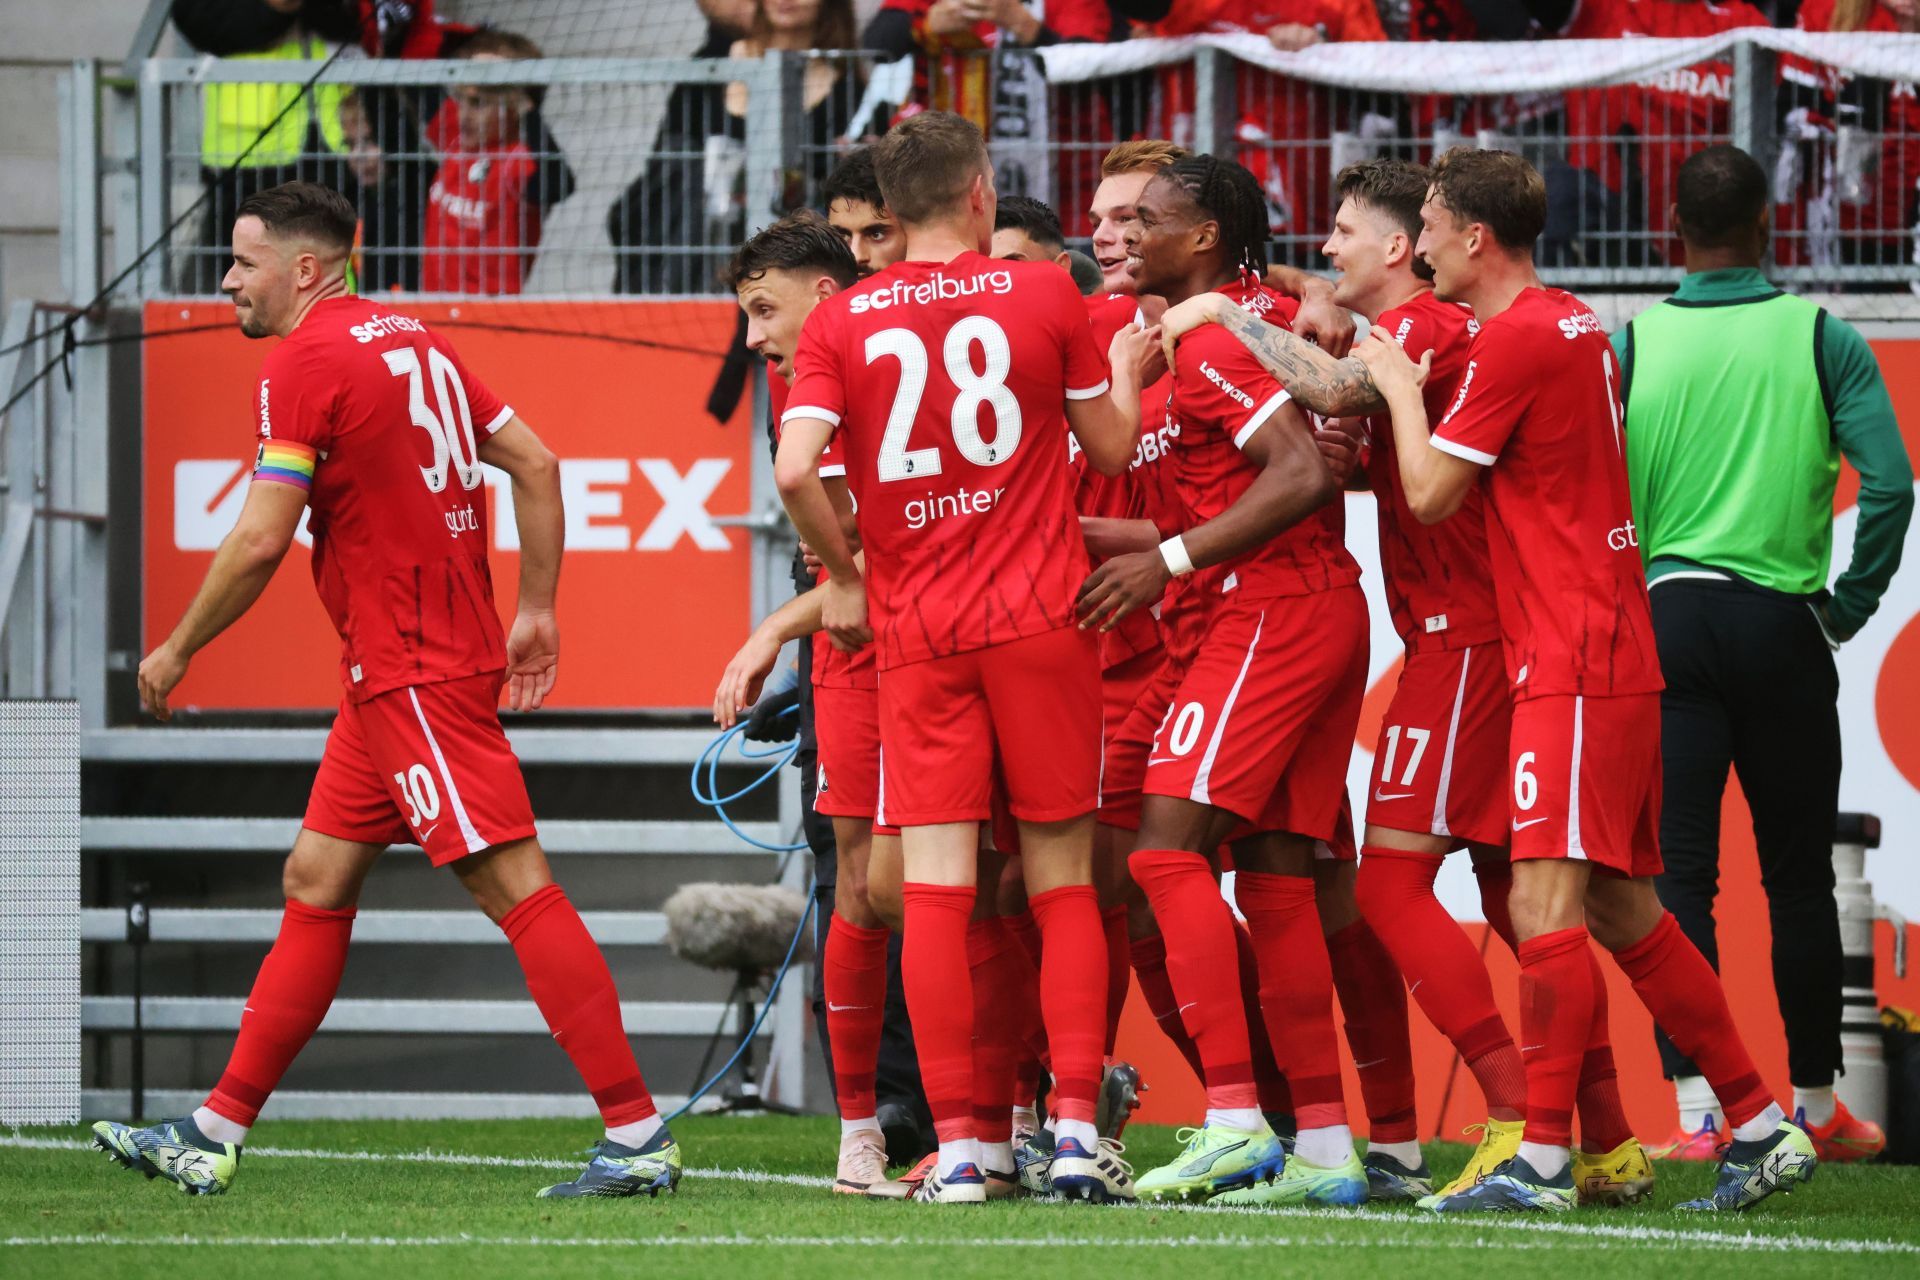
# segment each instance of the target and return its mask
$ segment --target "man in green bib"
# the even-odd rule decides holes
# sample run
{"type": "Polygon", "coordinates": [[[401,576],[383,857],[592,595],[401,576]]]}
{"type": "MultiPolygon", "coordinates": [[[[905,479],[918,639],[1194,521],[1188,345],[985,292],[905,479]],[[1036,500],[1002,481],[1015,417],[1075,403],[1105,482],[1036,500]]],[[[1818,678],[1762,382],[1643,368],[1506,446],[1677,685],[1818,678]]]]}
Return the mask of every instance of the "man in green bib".
{"type": "MultiPolygon", "coordinates": [[[[1840,1054],[1842,958],[1831,856],[1841,763],[1834,652],[1872,616],[1897,566],[1914,503],[1913,474],[1875,357],[1858,332],[1810,302],[1772,288],[1760,270],[1770,236],[1770,196],[1766,173],[1746,152],[1722,144],[1694,153],[1678,171],[1673,222],[1685,244],[1687,274],[1674,295],[1641,314],[1612,339],[1621,361],[1627,457],[1635,521],[1621,535],[1637,541],[1646,565],[1661,667],[1664,779],[1659,896],[1700,950],[1718,967],[1712,910],[1718,879],[1721,800],[1731,766],[1748,798],[1772,927],[1774,979],[1786,1032],[1795,1108],[1823,1161],[1871,1158],[1885,1146],[1880,1127],[1853,1117],[1832,1093],[1840,1054]],[[1861,477],[1852,562],[1828,591],[1834,495],[1843,455],[1861,477]]],[[[1664,1074],[1674,1079],[1681,1120],[1666,1157],[1712,1160],[1725,1122],[1700,1071],[1660,1035],[1664,1074]]]]}

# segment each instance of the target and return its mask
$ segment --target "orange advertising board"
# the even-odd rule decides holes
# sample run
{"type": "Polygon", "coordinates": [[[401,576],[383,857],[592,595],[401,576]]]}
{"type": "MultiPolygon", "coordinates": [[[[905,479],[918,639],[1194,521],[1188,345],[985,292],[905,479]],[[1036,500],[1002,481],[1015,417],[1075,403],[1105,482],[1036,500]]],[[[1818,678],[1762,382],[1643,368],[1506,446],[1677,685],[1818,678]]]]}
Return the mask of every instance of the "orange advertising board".
{"type": "MultiPolygon", "coordinates": [[[[510,404],[560,458],[568,537],[560,593],[561,666],[552,706],[575,708],[688,708],[709,706],[718,670],[749,629],[751,546],[744,530],[715,526],[712,517],[748,511],[754,448],[749,396],[724,425],[707,414],[706,400],[735,327],[736,308],[726,301],[500,302],[406,306],[453,343],[466,366],[510,404]]],[[[273,340],[250,341],[238,332],[227,303],[157,301],[147,306],[144,349],[144,639],[148,648],[168,634],[190,601],[244,498],[256,446],[252,408],[260,366],[273,340]]],[[[198,656],[172,704],[196,709],[331,708],[339,703],[338,641],[314,593],[305,529],[257,605],[198,656]]],[[[489,473],[487,493],[496,598],[511,611],[519,570],[512,518],[501,521],[504,475],[489,473]]]]}

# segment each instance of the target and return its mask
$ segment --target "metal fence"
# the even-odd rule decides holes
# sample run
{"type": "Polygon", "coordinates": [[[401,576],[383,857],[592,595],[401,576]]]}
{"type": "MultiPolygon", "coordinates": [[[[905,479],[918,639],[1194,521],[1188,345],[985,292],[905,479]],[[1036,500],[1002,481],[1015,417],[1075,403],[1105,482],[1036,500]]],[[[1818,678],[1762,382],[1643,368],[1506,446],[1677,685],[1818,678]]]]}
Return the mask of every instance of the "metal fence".
{"type": "Polygon", "coordinates": [[[1394,92],[1290,77],[1211,45],[1070,83],[1047,83],[1052,61],[1025,50],[879,64],[865,54],[769,54],[757,60],[552,59],[514,63],[148,61],[139,68],[138,242],[168,241],[139,280],[142,295],[217,292],[234,206],[250,192],[297,175],[338,185],[362,211],[361,287],[477,296],[517,293],[564,297],[712,293],[726,258],[747,232],[787,209],[819,202],[820,184],[845,150],[880,133],[906,104],[946,107],[973,116],[990,134],[1004,189],[1023,190],[1055,205],[1070,237],[1084,237],[1101,156],[1118,139],[1159,136],[1236,158],[1258,176],[1268,200],[1276,260],[1314,268],[1332,217],[1333,177],[1343,165],[1376,154],[1426,160],[1455,143],[1521,150],[1546,174],[1551,212],[1539,259],[1554,283],[1587,288],[1654,286],[1671,278],[1678,248],[1668,217],[1677,166],[1699,146],[1734,140],[1761,158],[1775,178],[1776,260],[1784,279],[1821,288],[1920,290],[1920,119],[1911,85],[1856,77],[1739,39],[1704,61],[1626,83],[1588,85],[1576,45],[1525,92],[1461,92],[1459,66],[1485,47],[1425,44],[1391,46],[1403,66],[1394,92]]]}

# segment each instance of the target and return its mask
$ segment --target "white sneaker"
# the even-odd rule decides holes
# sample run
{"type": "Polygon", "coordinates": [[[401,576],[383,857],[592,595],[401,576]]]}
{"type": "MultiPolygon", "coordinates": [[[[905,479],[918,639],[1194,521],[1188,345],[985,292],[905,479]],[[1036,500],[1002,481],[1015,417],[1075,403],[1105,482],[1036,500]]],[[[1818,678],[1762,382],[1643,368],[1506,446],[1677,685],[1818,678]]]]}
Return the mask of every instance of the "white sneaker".
{"type": "Polygon", "coordinates": [[[886,1173],[886,1148],[882,1132],[872,1129],[857,1129],[843,1135],[839,1151],[837,1175],[830,1191],[837,1194],[859,1195],[874,1198],[899,1199],[908,1197],[909,1188],[902,1183],[888,1179],[886,1173]]]}
{"type": "Polygon", "coordinates": [[[916,1201],[928,1203],[983,1203],[988,1199],[986,1177],[979,1166],[970,1161],[956,1166],[943,1176],[938,1168],[931,1169],[912,1197],[916,1201]]]}
{"type": "Polygon", "coordinates": [[[1095,1151],[1089,1152],[1074,1138],[1061,1139],[1056,1144],[1049,1174],[1050,1190],[1070,1200],[1083,1200],[1093,1203],[1132,1202],[1136,1197],[1131,1168],[1121,1157],[1125,1149],[1117,1140],[1101,1137],[1095,1151]]]}

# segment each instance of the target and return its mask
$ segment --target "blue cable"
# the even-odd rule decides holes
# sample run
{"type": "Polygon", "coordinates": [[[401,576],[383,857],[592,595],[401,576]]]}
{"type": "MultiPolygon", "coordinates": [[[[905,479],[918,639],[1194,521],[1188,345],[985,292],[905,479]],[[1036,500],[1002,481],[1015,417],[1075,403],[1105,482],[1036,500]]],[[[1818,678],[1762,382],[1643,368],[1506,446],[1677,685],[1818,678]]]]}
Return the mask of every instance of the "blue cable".
{"type": "MultiPolygon", "coordinates": [[[[742,831],[724,808],[772,780],[799,753],[798,734],[791,742],[760,748],[741,746],[737,754],[749,761],[772,761],[764,771],[727,796],[719,795],[718,770],[728,745],[742,736],[747,726],[744,720],[716,736],[701,753],[692,770],[691,787],[695,800],[713,809],[724,825],[744,842],[770,852],[789,854],[809,848],[805,842],[777,845],[765,843],[742,831]]],[[[815,910],[814,886],[811,879],[806,894],[806,903],[783,962],[773,978],[760,1011],[746,1037],[716,1073],[691,1094],[685,1103],[664,1119],[668,1124],[684,1115],[732,1070],[757,1036],[790,969],[815,910]]],[[[781,714],[797,714],[797,706],[781,714]]]]}
{"type": "Polygon", "coordinates": [[[773,978],[759,1013],[745,1038],[719,1070],[693,1093],[682,1106],[666,1117],[663,1123],[670,1124],[689,1112],[693,1106],[727,1075],[752,1044],[766,1018],[773,1008],[780,988],[792,965],[815,909],[814,883],[810,880],[806,894],[806,903],[783,962],[773,978]]]}
{"type": "MultiPolygon", "coordinates": [[[[788,743],[761,748],[743,746],[737,751],[740,758],[750,761],[771,760],[766,770],[729,795],[719,795],[718,771],[728,745],[743,735],[747,722],[742,721],[714,738],[702,752],[692,769],[691,786],[695,800],[711,808],[726,827],[746,843],[770,852],[791,853],[808,849],[805,841],[787,844],[769,844],[746,833],[729,815],[724,806],[737,801],[774,778],[799,753],[798,737],[788,743]]],[[[785,714],[797,714],[797,708],[790,708],[785,714]]]]}

